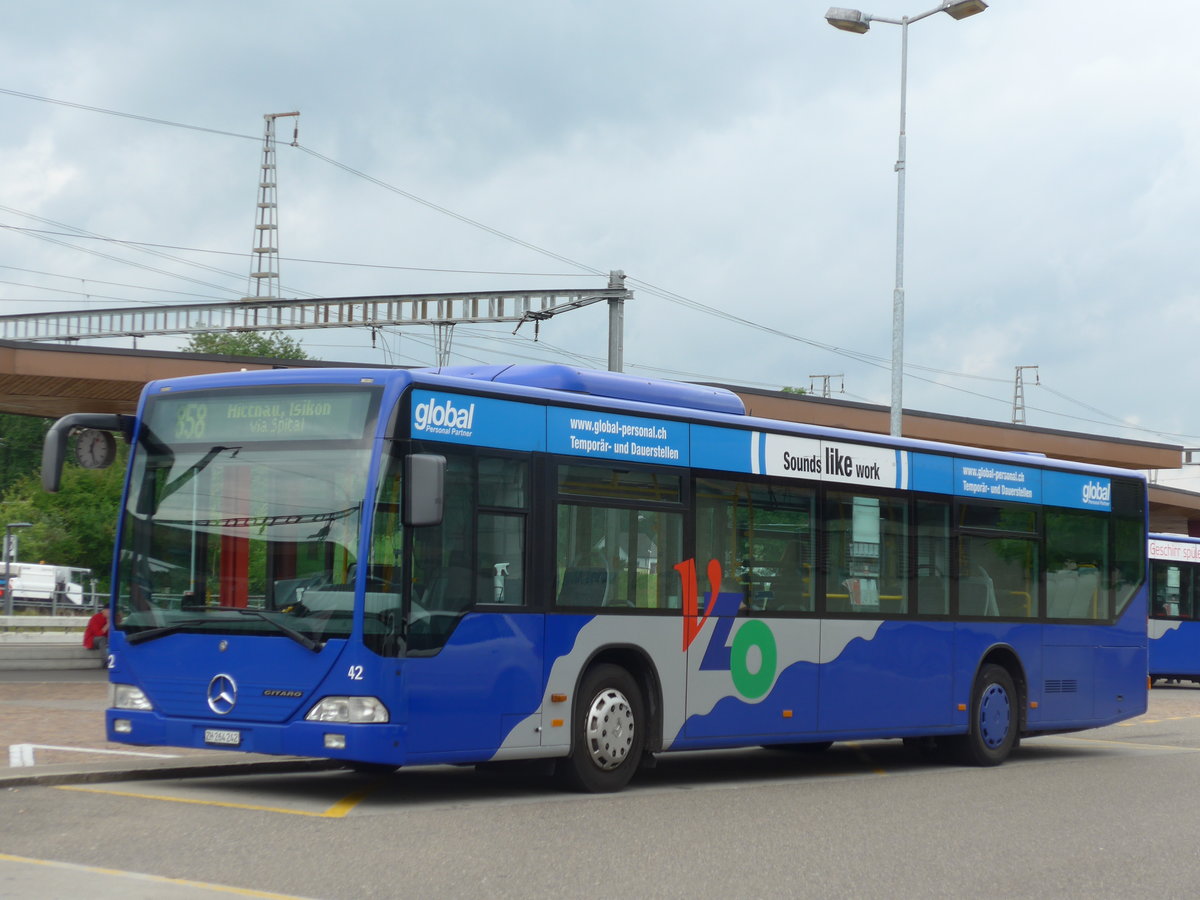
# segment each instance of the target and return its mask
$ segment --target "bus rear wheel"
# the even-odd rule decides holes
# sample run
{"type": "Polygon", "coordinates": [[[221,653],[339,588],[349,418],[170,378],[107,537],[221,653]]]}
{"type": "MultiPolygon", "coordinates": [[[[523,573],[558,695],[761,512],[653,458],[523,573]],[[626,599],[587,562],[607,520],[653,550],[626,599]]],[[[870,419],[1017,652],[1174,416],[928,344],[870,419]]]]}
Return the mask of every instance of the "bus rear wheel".
{"type": "Polygon", "coordinates": [[[995,766],[1003,762],[1016,745],[1019,731],[1020,715],[1015,686],[1010,673],[1001,665],[987,664],[980,671],[972,692],[968,732],[953,739],[953,748],[959,761],[964,764],[978,766],[995,766]]]}
{"type": "Polygon", "coordinates": [[[569,756],[559,761],[557,774],[565,785],[576,790],[596,793],[618,791],[626,785],[639,765],[645,743],[644,703],[637,683],[626,670],[616,665],[602,664],[591,669],[584,677],[578,690],[572,725],[572,750],[569,756]]]}

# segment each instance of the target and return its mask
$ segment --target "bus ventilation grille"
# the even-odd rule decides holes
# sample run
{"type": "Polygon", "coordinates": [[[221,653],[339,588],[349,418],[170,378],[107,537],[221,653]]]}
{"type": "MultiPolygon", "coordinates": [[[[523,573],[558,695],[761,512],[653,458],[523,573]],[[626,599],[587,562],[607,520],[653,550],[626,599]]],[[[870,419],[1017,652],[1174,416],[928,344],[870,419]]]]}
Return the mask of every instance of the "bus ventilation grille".
{"type": "Polygon", "coordinates": [[[1053,679],[1045,681],[1044,689],[1045,693],[1076,693],[1078,690],[1078,681],[1075,679],[1053,679]]]}

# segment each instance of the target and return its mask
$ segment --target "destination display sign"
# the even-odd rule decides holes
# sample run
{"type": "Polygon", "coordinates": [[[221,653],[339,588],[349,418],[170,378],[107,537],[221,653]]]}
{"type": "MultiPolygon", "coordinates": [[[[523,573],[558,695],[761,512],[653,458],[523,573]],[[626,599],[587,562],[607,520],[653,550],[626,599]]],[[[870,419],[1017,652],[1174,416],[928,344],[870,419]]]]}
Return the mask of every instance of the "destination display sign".
{"type": "Polygon", "coordinates": [[[159,440],[169,443],[237,443],[285,440],[360,440],[374,416],[374,404],[379,389],[356,387],[335,390],[274,389],[251,392],[190,392],[177,395],[159,395],[150,402],[147,412],[148,427],[159,440]]]}
{"type": "Polygon", "coordinates": [[[1148,543],[1148,555],[1150,559],[1195,562],[1200,561],[1200,542],[1167,541],[1151,538],[1148,543]]]}

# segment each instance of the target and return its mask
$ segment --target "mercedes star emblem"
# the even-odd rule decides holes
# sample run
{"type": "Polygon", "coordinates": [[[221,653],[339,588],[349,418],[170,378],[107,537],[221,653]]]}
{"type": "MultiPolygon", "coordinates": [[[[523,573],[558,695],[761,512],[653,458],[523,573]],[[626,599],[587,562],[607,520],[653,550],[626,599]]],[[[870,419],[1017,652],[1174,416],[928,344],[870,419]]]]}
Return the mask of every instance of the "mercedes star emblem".
{"type": "Polygon", "coordinates": [[[211,710],[219,715],[225,715],[232,711],[237,701],[237,686],[232,677],[226,674],[218,674],[210,681],[207,691],[207,702],[211,710]]]}

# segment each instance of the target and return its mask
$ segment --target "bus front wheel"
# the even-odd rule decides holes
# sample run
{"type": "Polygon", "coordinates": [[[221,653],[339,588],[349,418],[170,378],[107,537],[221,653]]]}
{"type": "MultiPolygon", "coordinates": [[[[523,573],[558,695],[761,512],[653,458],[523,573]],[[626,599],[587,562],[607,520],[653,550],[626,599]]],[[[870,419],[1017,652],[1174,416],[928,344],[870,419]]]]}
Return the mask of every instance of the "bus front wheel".
{"type": "Polygon", "coordinates": [[[1011,674],[1001,665],[989,664],[983,667],[976,680],[972,694],[968,732],[954,739],[956,755],[961,763],[978,766],[993,766],[1002,763],[1008,756],[1016,744],[1019,731],[1020,715],[1016,690],[1011,674]]]}
{"type": "Polygon", "coordinates": [[[558,772],[561,779],[571,789],[594,793],[618,791],[626,785],[639,765],[645,743],[644,703],[637,683],[626,670],[616,665],[602,664],[590,670],[583,679],[578,690],[572,726],[572,748],[570,756],[559,761],[558,772]]]}

